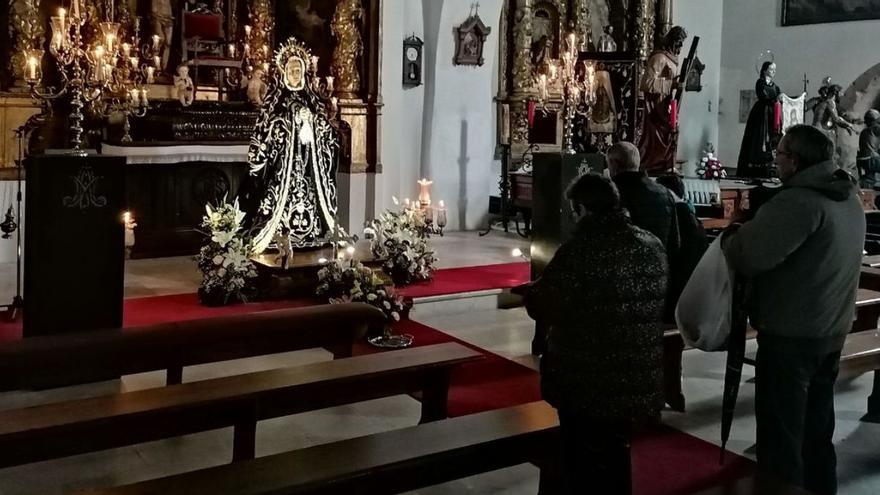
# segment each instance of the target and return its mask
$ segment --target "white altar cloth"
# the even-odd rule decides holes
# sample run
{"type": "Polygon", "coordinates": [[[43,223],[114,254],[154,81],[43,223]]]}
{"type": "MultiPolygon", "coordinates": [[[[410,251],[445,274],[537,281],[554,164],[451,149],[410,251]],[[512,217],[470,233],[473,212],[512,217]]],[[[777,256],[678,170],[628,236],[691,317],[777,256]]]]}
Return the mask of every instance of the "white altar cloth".
{"type": "Polygon", "coordinates": [[[219,144],[181,145],[131,146],[104,144],[101,151],[102,155],[113,156],[125,156],[128,164],[169,164],[189,162],[247,162],[248,144],[219,144]]]}

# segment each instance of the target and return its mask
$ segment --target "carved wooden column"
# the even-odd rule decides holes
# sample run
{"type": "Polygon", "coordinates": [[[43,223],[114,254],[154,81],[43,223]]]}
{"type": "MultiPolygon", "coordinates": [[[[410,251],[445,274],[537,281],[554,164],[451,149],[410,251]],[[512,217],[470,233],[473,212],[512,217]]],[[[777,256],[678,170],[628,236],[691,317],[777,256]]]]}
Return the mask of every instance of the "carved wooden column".
{"type": "Polygon", "coordinates": [[[654,29],[655,15],[655,0],[636,0],[633,18],[633,41],[635,45],[635,51],[638,59],[642,61],[646,60],[650,55],[653,50],[654,29]]]}
{"type": "Polygon", "coordinates": [[[24,67],[23,50],[42,47],[42,41],[44,37],[44,28],[39,16],[39,0],[10,0],[9,5],[9,16],[10,22],[8,26],[10,30],[9,59],[11,73],[16,81],[22,81],[24,67]]]}
{"type": "Polygon", "coordinates": [[[580,51],[587,51],[590,43],[591,42],[595,43],[597,33],[593,33],[590,24],[590,0],[574,0],[572,6],[573,10],[572,15],[574,21],[575,31],[577,38],[580,42],[580,51]]]}
{"type": "Polygon", "coordinates": [[[533,95],[533,89],[531,58],[532,32],[532,13],[530,0],[516,0],[516,7],[513,22],[513,43],[512,80],[510,99],[511,137],[515,156],[520,151],[528,147],[528,101],[533,95]]]}

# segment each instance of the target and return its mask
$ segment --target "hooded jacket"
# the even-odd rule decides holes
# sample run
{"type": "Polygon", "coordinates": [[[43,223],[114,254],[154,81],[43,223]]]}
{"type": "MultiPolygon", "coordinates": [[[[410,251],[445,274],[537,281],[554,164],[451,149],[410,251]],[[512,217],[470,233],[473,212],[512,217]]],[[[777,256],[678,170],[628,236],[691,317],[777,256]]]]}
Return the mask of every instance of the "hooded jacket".
{"type": "Polygon", "coordinates": [[[746,305],[752,325],[759,331],[759,341],[762,346],[778,346],[781,350],[823,353],[840,351],[853,322],[866,225],[857,187],[851,176],[839,168],[831,161],[826,161],[799,172],[785,182],[782,189],[759,209],[754,219],[724,236],[723,250],[731,267],[740,275],[750,279],[750,290],[746,305]]]}

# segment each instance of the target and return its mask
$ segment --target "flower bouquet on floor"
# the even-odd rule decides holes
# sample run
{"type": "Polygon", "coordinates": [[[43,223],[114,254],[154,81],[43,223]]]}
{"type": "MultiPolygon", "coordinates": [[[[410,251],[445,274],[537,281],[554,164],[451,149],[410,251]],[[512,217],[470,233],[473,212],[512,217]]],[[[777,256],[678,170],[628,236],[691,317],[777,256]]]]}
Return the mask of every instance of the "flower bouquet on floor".
{"type": "Polygon", "coordinates": [[[363,302],[375,306],[386,315],[386,324],[380,334],[368,336],[368,341],[378,347],[401,348],[411,346],[413,338],[410,334],[394,335],[390,329],[393,322],[400,321],[407,309],[402,297],[396,293],[392,287],[386,287],[381,277],[375,274],[373,270],[354,260],[341,258],[330,262],[318,271],[319,282],[316,292],[319,296],[325,297],[331,303],[363,302]]]}
{"type": "Polygon", "coordinates": [[[398,212],[387,210],[371,222],[370,230],[372,234],[371,249],[375,258],[382,261],[382,268],[397,286],[409,285],[414,282],[430,280],[436,259],[429,243],[431,229],[424,212],[417,208],[405,207],[398,212]]]}
{"type": "Polygon", "coordinates": [[[246,295],[252,291],[251,280],[258,276],[255,267],[249,258],[249,239],[242,226],[245,215],[239,208],[237,199],[232,205],[225,201],[216,207],[206,204],[206,214],[203,218],[201,226],[205,231],[209,241],[201,248],[196,260],[203,277],[198,293],[200,303],[210,306],[220,306],[248,300],[246,295]]]}

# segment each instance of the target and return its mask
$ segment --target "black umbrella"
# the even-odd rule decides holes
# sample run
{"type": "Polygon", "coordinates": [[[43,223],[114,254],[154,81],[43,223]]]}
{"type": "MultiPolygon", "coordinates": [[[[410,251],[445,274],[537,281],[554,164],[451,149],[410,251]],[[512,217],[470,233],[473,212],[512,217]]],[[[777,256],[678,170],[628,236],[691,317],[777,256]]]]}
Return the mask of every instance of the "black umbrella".
{"type": "Polygon", "coordinates": [[[739,390],[744,359],[746,339],[747,317],[744,305],[745,283],[739,276],[733,276],[733,289],[731,330],[728,342],[727,356],[722,407],[721,430],[721,443],[720,464],[723,464],[726,445],[729,438],[739,390]]]}

